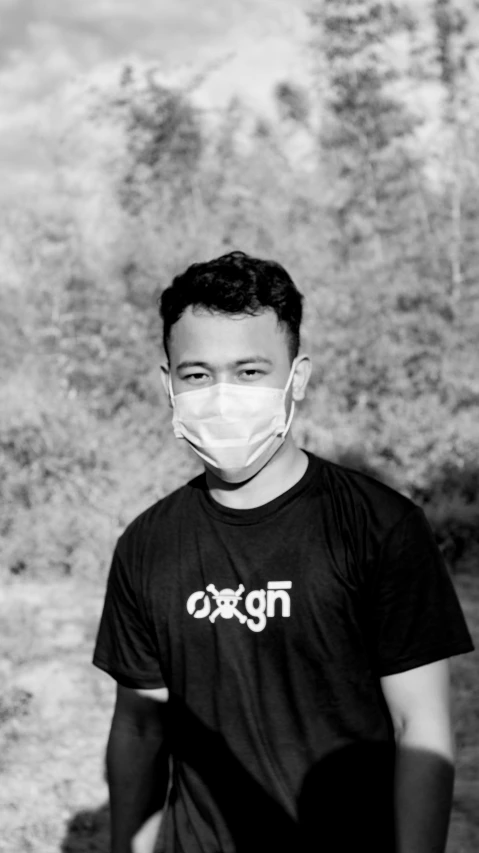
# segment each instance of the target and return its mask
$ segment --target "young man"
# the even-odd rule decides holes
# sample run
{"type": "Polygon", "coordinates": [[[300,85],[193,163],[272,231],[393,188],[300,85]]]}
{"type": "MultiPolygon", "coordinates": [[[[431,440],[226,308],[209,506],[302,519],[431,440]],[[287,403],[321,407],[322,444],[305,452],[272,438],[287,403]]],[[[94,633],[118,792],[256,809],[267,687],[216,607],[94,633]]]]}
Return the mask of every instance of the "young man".
{"type": "Polygon", "coordinates": [[[422,510],[400,493],[368,476],[304,452],[295,445],[290,429],[296,403],[303,399],[310,374],[310,359],[298,349],[303,298],[282,266],[237,252],[192,266],[163,292],[161,304],[167,360],[162,369],[176,436],[190,445],[203,462],[206,472],[149,508],[128,526],[115,548],[93,662],[117,680],[117,699],[107,751],[112,827],[112,853],[152,853],[164,804],[160,838],[164,853],[264,853],[282,851],[437,853],[444,850],[452,795],[454,750],[449,703],[448,658],[473,648],[457,597],[422,510]]]}

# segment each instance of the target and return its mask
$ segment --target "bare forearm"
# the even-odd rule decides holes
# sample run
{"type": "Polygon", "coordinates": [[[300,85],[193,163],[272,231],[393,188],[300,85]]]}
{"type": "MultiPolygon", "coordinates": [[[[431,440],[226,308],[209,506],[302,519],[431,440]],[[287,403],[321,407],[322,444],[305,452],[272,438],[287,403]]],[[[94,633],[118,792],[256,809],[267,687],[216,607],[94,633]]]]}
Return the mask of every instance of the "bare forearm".
{"type": "Polygon", "coordinates": [[[168,783],[168,754],[163,737],[153,733],[140,733],[133,728],[119,724],[113,720],[107,747],[107,769],[110,798],[111,822],[111,853],[153,853],[161,812],[165,801],[168,783]]]}
{"type": "Polygon", "coordinates": [[[452,751],[448,744],[445,749],[441,744],[435,749],[433,743],[428,744],[427,739],[421,745],[421,739],[406,731],[397,743],[395,786],[396,853],[445,853],[454,782],[454,768],[452,751]]]}

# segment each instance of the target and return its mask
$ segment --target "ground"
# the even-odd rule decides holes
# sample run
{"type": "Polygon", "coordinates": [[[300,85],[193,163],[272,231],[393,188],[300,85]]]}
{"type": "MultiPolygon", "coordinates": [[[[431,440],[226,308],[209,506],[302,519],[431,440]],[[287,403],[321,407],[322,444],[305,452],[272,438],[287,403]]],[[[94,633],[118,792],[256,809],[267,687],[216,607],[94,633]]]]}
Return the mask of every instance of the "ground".
{"type": "MultiPolygon", "coordinates": [[[[4,687],[0,700],[0,811],[2,818],[0,853],[88,853],[108,853],[108,822],[107,789],[104,777],[104,755],[115,692],[114,681],[91,665],[90,660],[103,599],[105,577],[93,582],[70,577],[52,582],[18,579],[0,588],[0,640],[2,648],[0,671],[4,687]]],[[[479,848],[479,745],[477,739],[479,724],[479,689],[477,681],[479,654],[478,650],[472,654],[456,657],[452,664],[458,757],[454,804],[447,853],[475,853],[479,848]]],[[[455,582],[477,650],[479,646],[479,578],[457,577],[455,582]]]]}

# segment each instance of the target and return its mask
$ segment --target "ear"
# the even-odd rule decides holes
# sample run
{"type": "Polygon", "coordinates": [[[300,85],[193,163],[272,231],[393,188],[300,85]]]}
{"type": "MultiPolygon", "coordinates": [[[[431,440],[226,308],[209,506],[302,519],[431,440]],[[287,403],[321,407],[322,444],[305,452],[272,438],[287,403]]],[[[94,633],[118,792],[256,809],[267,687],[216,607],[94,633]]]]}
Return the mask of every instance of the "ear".
{"type": "Polygon", "coordinates": [[[160,364],[161,376],[162,384],[168,400],[169,407],[172,408],[172,404],[170,396],[169,384],[170,372],[169,365],[166,361],[160,364]]]}
{"type": "Polygon", "coordinates": [[[292,383],[293,391],[293,401],[298,402],[304,399],[307,385],[311,375],[312,366],[310,357],[306,354],[302,354],[297,357],[296,361],[295,370],[292,383]]]}

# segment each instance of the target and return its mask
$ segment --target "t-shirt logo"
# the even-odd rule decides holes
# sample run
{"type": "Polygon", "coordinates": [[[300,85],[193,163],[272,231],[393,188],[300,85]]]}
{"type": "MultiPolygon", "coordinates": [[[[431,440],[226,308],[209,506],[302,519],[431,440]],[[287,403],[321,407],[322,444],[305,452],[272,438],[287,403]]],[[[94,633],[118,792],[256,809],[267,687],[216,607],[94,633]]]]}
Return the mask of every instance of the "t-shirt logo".
{"type": "Polygon", "coordinates": [[[241,624],[245,624],[254,632],[262,631],[266,627],[267,619],[276,616],[276,601],[281,602],[281,615],[289,618],[291,611],[291,599],[287,590],[292,588],[292,581],[269,581],[267,585],[267,590],[262,589],[249,591],[244,601],[244,606],[250,618],[238,609],[245,587],[241,583],[236,591],[229,588],[225,588],[218,591],[213,583],[206,587],[217,607],[211,612],[211,602],[209,596],[203,591],[194,592],[189,597],[186,605],[188,613],[197,619],[209,617],[210,622],[214,623],[218,616],[228,620],[236,617],[241,624]],[[197,609],[199,602],[203,602],[201,607],[197,609]]]}

